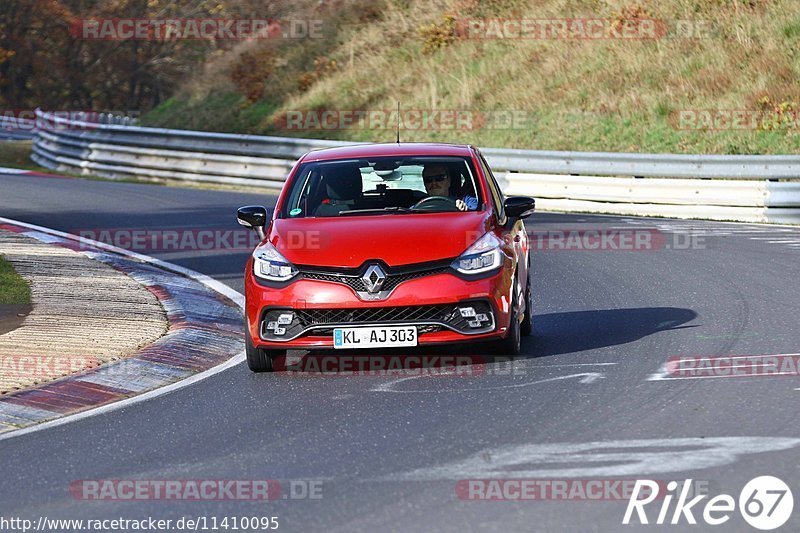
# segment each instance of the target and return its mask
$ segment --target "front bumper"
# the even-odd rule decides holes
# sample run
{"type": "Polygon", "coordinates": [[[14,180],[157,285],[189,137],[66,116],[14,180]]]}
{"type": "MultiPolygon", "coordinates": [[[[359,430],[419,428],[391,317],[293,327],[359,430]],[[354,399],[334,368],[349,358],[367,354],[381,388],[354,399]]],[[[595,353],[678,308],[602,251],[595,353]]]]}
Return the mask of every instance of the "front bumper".
{"type": "Polygon", "coordinates": [[[254,346],[270,349],[317,349],[333,347],[333,328],[388,325],[417,325],[419,346],[491,340],[505,336],[510,321],[511,280],[504,268],[492,277],[474,280],[466,280],[448,272],[407,281],[396,287],[387,299],[379,301],[364,301],[347,285],[334,282],[300,279],[280,287],[271,287],[260,284],[251,273],[252,265],[248,264],[245,282],[246,310],[249,335],[254,346]],[[452,316],[459,306],[473,306],[477,314],[486,314],[488,319],[478,327],[469,327],[469,317],[452,316]],[[284,324],[276,324],[282,314],[284,324]],[[292,322],[286,323],[291,313],[292,322]]]}

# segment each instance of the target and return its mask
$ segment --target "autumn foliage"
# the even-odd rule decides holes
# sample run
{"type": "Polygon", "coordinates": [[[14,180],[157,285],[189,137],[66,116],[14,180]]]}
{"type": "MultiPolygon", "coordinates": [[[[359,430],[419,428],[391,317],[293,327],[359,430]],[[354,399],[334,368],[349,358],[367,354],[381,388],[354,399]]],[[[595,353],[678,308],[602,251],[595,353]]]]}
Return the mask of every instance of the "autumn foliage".
{"type": "MultiPolygon", "coordinates": [[[[183,39],[141,40],[85,40],[74,32],[76,21],[90,18],[105,19],[236,18],[264,18],[280,16],[281,9],[277,2],[162,0],[5,0],[0,11],[0,108],[29,108],[134,111],[145,111],[168,99],[190,75],[196,74],[207,58],[216,52],[236,45],[236,41],[183,39]]],[[[244,82],[251,97],[256,94],[259,84],[251,79],[264,71],[259,53],[253,56],[257,67],[244,82]]]]}

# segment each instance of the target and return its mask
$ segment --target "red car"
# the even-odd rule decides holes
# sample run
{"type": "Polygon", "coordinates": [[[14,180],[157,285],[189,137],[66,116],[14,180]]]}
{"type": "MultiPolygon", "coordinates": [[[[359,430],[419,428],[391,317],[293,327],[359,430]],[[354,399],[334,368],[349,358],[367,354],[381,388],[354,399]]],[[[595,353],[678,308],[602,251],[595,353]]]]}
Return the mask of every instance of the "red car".
{"type": "Polygon", "coordinates": [[[289,350],[382,348],[479,342],[489,342],[493,354],[519,355],[521,335],[529,335],[532,330],[529,243],[523,220],[533,212],[536,201],[527,197],[504,197],[482,154],[472,146],[406,143],[350,146],[309,152],[296,163],[279,196],[270,222],[265,207],[249,206],[238,209],[238,223],[258,231],[263,240],[247,263],[245,275],[247,363],[252,371],[272,371],[274,359],[289,350]]]}

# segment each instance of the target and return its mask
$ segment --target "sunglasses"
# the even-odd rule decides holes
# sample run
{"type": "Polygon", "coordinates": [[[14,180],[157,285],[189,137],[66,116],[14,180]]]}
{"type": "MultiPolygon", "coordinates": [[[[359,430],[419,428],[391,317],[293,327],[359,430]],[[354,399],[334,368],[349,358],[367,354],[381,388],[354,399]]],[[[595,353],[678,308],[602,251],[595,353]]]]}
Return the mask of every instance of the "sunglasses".
{"type": "Polygon", "coordinates": [[[428,176],[424,176],[423,179],[426,183],[435,183],[442,182],[449,178],[447,174],[440,174],[438,175],[428,176]]]}

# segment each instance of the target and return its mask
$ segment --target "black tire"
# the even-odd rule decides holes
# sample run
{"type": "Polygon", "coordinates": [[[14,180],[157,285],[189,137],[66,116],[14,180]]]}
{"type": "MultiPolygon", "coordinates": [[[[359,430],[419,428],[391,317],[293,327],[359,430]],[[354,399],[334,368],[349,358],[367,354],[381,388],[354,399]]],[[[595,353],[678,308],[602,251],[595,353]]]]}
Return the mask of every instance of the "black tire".
{"type": "Polygon", "coordinates": [[[249,332],[245,331],[246,347],[246,358],[249,369],[253,372],[273,372],[273,359],[282,353],[281,351],[266,350],[253,347],[252,342],[251,343],[249,332]]]}
{"type": "Polygon", "coordinates": [[[512,312],[508,331],[505,338],[495,341],[492,352],[496,356],[504,356],[515,357],[520,355],[521,351],[521,325],[516,308],[517,306],[516,297],[516,288],[514,294],[515,299],[511,306],[512,312]]]}
{"type": "Polygon", "coordinates": [[[522,336],[530,336],[533,332],[533,318],[532,311],[531,288],[530,278],[528,278],[528,282],[526,287],[524,299],[525,303],[525,310],[520,327],[522,336]]]}

